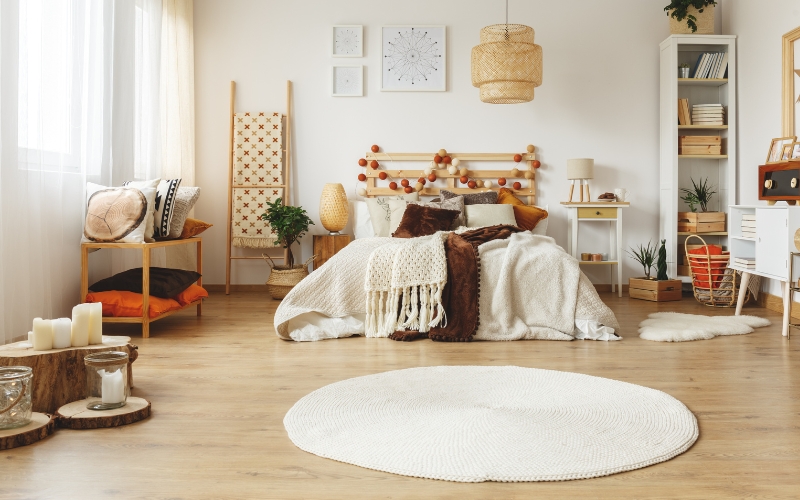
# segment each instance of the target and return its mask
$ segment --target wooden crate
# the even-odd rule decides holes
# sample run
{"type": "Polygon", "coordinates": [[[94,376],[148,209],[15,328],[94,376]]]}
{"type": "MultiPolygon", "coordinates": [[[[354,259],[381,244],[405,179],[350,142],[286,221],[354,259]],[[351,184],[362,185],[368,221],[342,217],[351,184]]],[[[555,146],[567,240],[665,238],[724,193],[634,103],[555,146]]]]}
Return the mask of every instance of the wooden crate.
{"type": "Polygon", "coordinates": [[[679,136],[679,150],[679,154],[694,155],[721,155],[721,137],[717,136],[679,136]]]}
{"type": "Polygon", "coordinates": [[[679,148],[679,154],[686,155],[721,155],[721,146],[701,145],[685,145],[680,147],[679,148]]]}
{"type": "Polygon", "coordinates": [[[717,232],[721,232],[725,231],[725,212],[706,212],[702,213],[692,212],[678,212],[678,232],[700,233],[717,232]]]}
{"type": "Polygon", "coordinates": [[[631,298],[653,301],[674,301],[682,299],[682,284],[681,280],[664,280],[660,281],[641,278],[629,278],[629,294],[631,298]]]}

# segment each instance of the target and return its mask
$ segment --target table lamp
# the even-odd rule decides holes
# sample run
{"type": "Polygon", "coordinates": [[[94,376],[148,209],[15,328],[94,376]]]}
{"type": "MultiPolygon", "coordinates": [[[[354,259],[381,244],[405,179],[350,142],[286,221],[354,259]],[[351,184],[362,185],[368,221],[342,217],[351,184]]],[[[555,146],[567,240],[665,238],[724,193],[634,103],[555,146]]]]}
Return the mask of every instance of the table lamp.
{"type": "Polygon", "coordinates": [[[572,202],[575,181],[578,181],[580,193],[580,202],[584,202],[584,185],[586,193],[586,202],[591,202],[589,186],[588,180],[593,178],[594,159],[582,158],[580,159],[567,159],[567,176],[568,180],[572,180],[569,193],[569,202],[572,202]]]}
{"type": "Polygon", "coordinates": [[[323,226],[332,235],[338,235],[340,231],[344,229],[348,220],[348,200],[343,185],[339,183],[327,183],[323,188],[320,201],[320,221],[323,226]]]}

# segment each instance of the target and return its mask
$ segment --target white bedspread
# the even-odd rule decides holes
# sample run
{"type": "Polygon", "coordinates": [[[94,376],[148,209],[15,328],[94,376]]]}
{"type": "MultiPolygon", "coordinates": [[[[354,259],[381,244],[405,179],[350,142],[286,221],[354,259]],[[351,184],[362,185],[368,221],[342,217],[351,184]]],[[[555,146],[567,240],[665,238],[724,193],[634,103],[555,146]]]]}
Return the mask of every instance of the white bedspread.
{"type": "MultiPolygon", "coordinates": [[[[532,339],[571,340],[575,338],[596,338],[606,333],[604,340],[614,340],[607,335],[609,328],[619,328],[615,315],[600,299],[591,283],[579,269],[577,261],[566,253],[550,238],[525,232],[512,235],[509,239],[489,242],[478,248],[481,259],[480,289],[481,322],[475,340],[507,340],[532,339]],[[576,331],[576,320],[584,320],[594,326],[592,333],[576,331]]],[[[366,295],[364,286],[369,258],[373,250],[393,239],[376,237],[355,240],[300,283],[283,299],[275,314],[274,323],[277,335],[286,340],[316,340],[355,335],[352,321],[349,328],[327,328],[319,316],[344,319],[363,318],[366,312],[366,295]],[[316,313],[315,327],[305,320],[307,313],[316,313]],[[304,325],[303,331],[292,331],[300,325],[304,325]],[[313,335],[313,328],[320,329],[318,336],[313,335]]]]}

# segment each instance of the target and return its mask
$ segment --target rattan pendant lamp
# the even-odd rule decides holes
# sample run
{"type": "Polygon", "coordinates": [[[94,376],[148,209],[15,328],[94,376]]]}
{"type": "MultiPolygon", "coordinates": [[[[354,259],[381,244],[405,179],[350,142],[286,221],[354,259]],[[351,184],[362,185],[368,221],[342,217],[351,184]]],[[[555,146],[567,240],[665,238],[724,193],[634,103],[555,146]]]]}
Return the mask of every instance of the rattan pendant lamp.
{"type": "Polygon", "coordinates": [[[534,89],[542,84],[543,62],[543,52],[541,46],[534,44],[534,30],[528,26],[517,24],[508,24],[508,0],[506,0],[506,23],[487,26],[480,30],[480,44],[472,48],[471,63],[472,84],[480,89],[480,98],[483,102],[495,104],[514,104],[532,101],[534,97],[534,89]]]}

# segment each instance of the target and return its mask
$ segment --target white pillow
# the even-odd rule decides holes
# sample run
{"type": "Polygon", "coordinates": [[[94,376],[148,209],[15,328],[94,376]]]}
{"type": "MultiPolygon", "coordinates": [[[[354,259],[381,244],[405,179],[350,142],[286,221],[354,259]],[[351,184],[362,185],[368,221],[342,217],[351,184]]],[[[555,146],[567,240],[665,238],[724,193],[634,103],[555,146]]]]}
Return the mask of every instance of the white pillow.
{"type": "Polygon", "coordinates": [[[513,210],[513,205],[507,204],[478,204],[474,205],[465,205],[466,221],[466,225],[471,228],[476,228],[503,224],[512,225],[516,225],[516,221],[513,210]]]}
{"type": "MultiPolygon", "coordinates": [[[[155,230],[155,195],[151,203],[149,203],[148,208],[147,226],[145,230],[145,242],[151,242],[155,240],[153,239],[155,230]]],[[[161,180],[160,178],[156,179],[143,181],[131,181],[124,183],[124,186],[129,187],[133,187],[141,190],[143,188],[151,188],[156,189],[156,193],[161,180]]]]}
{"type": "Polygon", "coordinates": [[[419,196],[416,192],[410,194],[372,198],[368,198],[366,201],[375,236],[382,237],[387,237],[391,235],[390,227],[391,213],[389,207],[389,200],[419,201],[419,196]]]}
{"type": "Polygon", "coordinates": [[[82,242],[109,242],[132,243],[142,243],[146,241],[146,233],[149,220],[149,227],[152,232],[153,218],[152,211],[156,193],[156,187],[147,187],[137,188],[132,186],[112,188],[87,182],[87,223],[91,217],[97,217],[92,202],[97,203],[92,197],[102,191],[125,193],[140,193],[133,198],[137,198],[140,194],[144,199],[143,214],[138,214],[129,213],[122,217],[115,218],[116,227],[108,227],[108,235],[98,236],[94,230],[91,238],[87,236],[87,224],[85,223],[82,242]]]}
{"type": "MultiPolygon", "coordinates": [[[[539,221],[535,227],[530,231],[533,234],[542,235],[546,235],[547,228],[548,226],[549,216],[544,219],[539,221]]],[[[548,205],[544,207],[536,207],[544,210],[549,212],[548,205]]]]}
{"type": "MultiPolygon", "coordinates": [[[[153,237],[157,237],[164,238],[169,236],[170,232],[170,226],[173,216],[175,201],[181,180],[179,177],[178,179],[161,180],[154,186],[157,190],[154,209],[154,218],[153,237]]],[[[149,187],[154,181],[130,181],[122,184],[123,186],[140,187],[149,187]]]]}
{"type": "Polygon", "coordinates": [[[401,222],[407,206],[411,202],[403,200],[389,200],[390,219],[389,230],[389,235],[393,234],[397,229],[401,222]]]}
{"type": "Polygon", "coordinates": [[[201,187],[180,187],[177,191],[174,203],[172,218],[170,225],[169,239],[174,239],[179,238],[181,234],[187,218],[199,197],[201,187]]]}
{"type": "Polygon", "coordinates": [[[370,213],[366,202],[362,201],[352,201],[353,227],[354,235],[355,239],[374,237],[375,233],[370,218],[370,213]]]}

